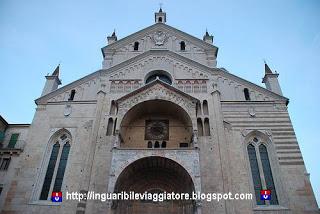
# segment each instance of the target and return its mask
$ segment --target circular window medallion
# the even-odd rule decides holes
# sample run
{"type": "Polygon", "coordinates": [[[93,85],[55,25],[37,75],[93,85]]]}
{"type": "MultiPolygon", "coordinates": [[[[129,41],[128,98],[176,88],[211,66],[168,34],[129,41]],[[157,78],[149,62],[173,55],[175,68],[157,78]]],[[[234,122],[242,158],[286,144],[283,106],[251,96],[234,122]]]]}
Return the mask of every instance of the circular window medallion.
{"type": "Polygon", "coordinates": [[[169,121],[167,120],[146,120],[146,124],[145,139],[148,140],[168,140],[169,136],[169,121]]]}

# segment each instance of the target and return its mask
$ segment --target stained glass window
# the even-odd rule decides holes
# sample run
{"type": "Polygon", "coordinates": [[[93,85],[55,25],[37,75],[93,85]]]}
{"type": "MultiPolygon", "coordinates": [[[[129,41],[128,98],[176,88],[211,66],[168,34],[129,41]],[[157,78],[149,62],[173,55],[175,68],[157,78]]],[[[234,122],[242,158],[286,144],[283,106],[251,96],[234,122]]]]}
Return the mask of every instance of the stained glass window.
{"type": "Polygon", "coordinates": [[[61,190],[62,183],[65,171],[68,158],[70,147],[70,146],[69,142],[66,142],[66,143],[63,147],[61,155],[60,160],[56,177],[53,190],[55,192],[60,192],[61,190]]]}
{"type": "Polygon", "coordinates": [[[278,203],[277,195],[276,192],[273,178],[269,160],[268,154],[266,146],[261,144],[259,147],[260,156],[263,170],[266,184],[266,188],[269,190],[271,190],[271,197],[270,204],[275,205],[279,204],[278,203]]]}
{"type": "Polygon", "coordinates": [[[43,185],[40,197],[40,200],[47,200],[53,175],[59,151],[60,146],[59,142],[56,142],[53,146],[50,158],[47,169],[43,185]]]}
{"type": "Polygon", "coordinates": [[[262,186],[259,169],[256,153],[255,148],[252,144],[249,144],[247,147],[249,159],[251,171],[254,187],[255,194],[256,198],[256,201],[258,205],[264,205],[265,203],[265,201],[261,201],[260,198],[260,190],[262,190],[262,186]]]}

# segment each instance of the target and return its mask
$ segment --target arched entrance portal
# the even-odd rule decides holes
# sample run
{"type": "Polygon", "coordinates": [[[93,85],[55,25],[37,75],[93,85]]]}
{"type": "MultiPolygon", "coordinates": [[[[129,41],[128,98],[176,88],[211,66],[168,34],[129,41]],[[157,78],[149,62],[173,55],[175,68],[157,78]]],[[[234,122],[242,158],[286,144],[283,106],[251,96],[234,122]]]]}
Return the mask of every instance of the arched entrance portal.
{"type": "MultiPolygon", "coordinates": [[[[165,192],[169,193],[173,192],[178,193],[187,193],[191,194],[194,189],[194,185],[192,179],[186,170],[181,165],[170,159],[162,157],[155,156],[151,157],[146,157],[138,160],[126,167],[118,177],[115,187],[115,192],[119,192],[124,191],[128,192],[133,191],[137,193],[142,193],[146,192],[156,193],[165,192]]],[[[194,213],[194,203],[191,199],[190,201],[182,200],[156,202],[145,200],[135,200],[131,201],[120,201],[114,202],[115,214],[142,214],[140,213],[149,214],[190,214],[194,213]]]]}

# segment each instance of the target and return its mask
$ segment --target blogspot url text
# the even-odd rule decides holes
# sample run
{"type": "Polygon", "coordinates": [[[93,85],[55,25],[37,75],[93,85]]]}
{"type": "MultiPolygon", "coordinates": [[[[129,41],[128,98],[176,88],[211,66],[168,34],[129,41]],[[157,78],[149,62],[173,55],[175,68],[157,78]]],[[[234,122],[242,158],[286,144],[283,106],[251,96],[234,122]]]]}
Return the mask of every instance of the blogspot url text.
{"type": "Polygon", "coordinates": [[[174,200],[199,200],[211,202],[211,201],[232,200],[252,200],[254,196],[250,193],[204,193],[199,192],[185,193],[165,192],[157,193],[152,193],[148,192],[138,193],[132,191],[128,192],[123,191],[118,193],[99,193],[92,191],[86,193],[74,192],[66,192],[65,196],[66,200],[75,200],[79,201],[86,200],[99,200],[103,202],[114,200],[139,200],[156,202],[160,202],[174,200]]]}

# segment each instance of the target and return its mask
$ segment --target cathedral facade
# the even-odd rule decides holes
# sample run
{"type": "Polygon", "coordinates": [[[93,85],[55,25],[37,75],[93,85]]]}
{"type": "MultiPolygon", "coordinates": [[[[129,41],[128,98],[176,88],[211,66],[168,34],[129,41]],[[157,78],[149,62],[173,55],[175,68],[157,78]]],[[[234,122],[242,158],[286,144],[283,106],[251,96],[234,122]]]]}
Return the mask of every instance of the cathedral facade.
{"type": "Polygon", "coordinates": [[[12,163],[0,172],[1,183],[0,208],[1,213],[108,213],[112,214],[147,213],[178,213],[193,214],[234,213],[319,213],[316,201],[287,109],[289,99],[283,96],[278,80],[278,75],[265,64],[263,81],[266,89],[234,75],[222,68],[216,68],[218,48],[213,45],[213,37],[207,31],[201,40],[166,24],[166,13],[161,10],[155,14],[155,24],[118,41],[115,32],[108,38],[108,45],[102,48],[103,60],[102,69],[62,87],[59,77],[59,67],[50,75],[46,76],[46,82],[41,97],[35,100],[37,107],[31,126],[8,126],[8,133],[18,132],[23,128],[25,146],[12,153],[14,145],[9,143],[9,134],[5,135],[3,146],[0,150],[1,160],[9,157],[12,163]],[[156,203],[148,200],[109,200],[105,202],[98,200],[66,200],[66,192],[77,192],[85,194],[91,191],[98,193],[109,192],[145,192],[160,193],[165,192],[188,193],[196,192],[207,193],[252,193],[252,200],[168,200],[156,203]],[[51,202],[51,192],[63,192],[63,202],[51,202]],[[260,190],[271,190],[271,200],[261,200],[260,190]]]}

